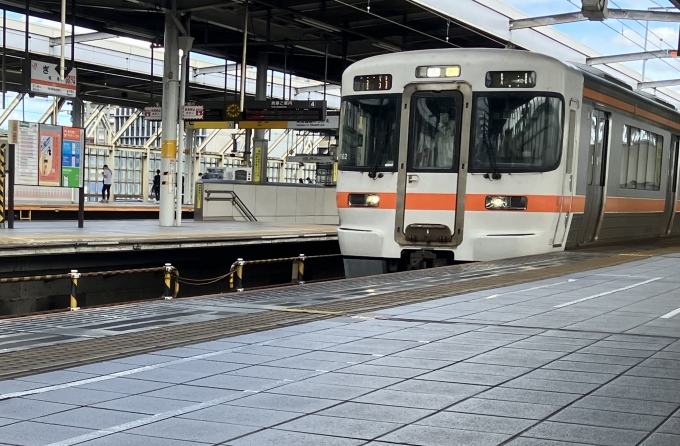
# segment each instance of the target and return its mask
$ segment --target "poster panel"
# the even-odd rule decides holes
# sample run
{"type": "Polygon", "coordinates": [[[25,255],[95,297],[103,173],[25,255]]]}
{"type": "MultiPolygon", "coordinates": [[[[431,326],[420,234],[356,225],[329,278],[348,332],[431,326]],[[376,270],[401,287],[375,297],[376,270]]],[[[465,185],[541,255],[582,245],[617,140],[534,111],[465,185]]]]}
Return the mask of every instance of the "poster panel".
{"type": "Polygon", "coordinates": [[[38,186],[38,153],[39,137],[38,124],[29,122],[17,121],[9,121],[10,137],[10,142],[15,144],[15,185],[38,186]]]}
{"type": "Polygon", "coordinates": [[[63,127],[62,156],[61,170],[62,186],[67,187],[75,188],[83,186],[83,158],[84,152],[83,148],[84,142],[83,138],[84,134],[83,130],[79,128],[63,127]]]}
{"type": "Polygon", "coordinates": [[[39,186],[61,186],[61,176],[62,172],[61,167],[62,160],[61,156],[62,146],[62,128],[58,126],[39,124],[39,139],[38,154],[39,158],[38,171],[38,182],[39,186]]]}

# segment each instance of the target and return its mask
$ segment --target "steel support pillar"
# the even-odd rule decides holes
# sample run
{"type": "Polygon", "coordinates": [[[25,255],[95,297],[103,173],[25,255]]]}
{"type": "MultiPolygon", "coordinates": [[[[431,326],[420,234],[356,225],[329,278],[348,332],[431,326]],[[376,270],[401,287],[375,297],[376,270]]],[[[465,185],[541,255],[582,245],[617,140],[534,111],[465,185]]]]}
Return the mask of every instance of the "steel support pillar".
{"type": "Polygon", "coordinates": [[[155,175],[155,170],[151,174],[150,153],[150,149],[147,148],[143,153],[141,178],[142,184],[142,196],[143,202],[150,202],[149,198],[151,191],[150,180],[152,180],[155,175]]]}
{"type": "Polygon", "coordinates": [[[178,104],[179,88],[179,66],[178,31],[173,19],[176,11],[166,11],[165,16],[164,53],[163,92],[162,109],[162,131],[161,154],[161,182],[159,216],[160,226],[167,227],[173,226],[174,220],[174,192],[177,185],[175,176],[178,169],[176,165],[177,145],[178,104]]]}
{"type": "Polygon", "coordinates": [[[188,204],[193,204],[193,196],[194,184],[196,180],[196,174],[194,166],[196,157],[196,148],[194,142],[194,130],[191,126],[185,129],[185,150],[186,154],[185,158],[186,174],[185,201],[188,204]]]}
{"type": "MultiPolygon", "coordinates": [[[[78,190],[78,228],[84,228],[84,206],[85,202],[84,185],[84,166],[81,166],[81,181],[78,190]]],[[[72,125],[77,128],[83,126],[83,102],[79,99],[72,99],[72,125]]],[[[85,147],[80,147],[83,154],[83,160],[85,157],[85,147]]]]}
{"type": "MultiPolygon", "coordinates": [[[[268,141],[265,137],[265,129],[255,129],[254,134],[252,156],[252,177],[254,183],[261,184],[267,182],[268,141]]],[[[258,52],[257,64],[256,89],[255,97],[257,101],[262,101],[266,100],[267,90],[268,58],[268,54],[264,49],[258,52]]]]}

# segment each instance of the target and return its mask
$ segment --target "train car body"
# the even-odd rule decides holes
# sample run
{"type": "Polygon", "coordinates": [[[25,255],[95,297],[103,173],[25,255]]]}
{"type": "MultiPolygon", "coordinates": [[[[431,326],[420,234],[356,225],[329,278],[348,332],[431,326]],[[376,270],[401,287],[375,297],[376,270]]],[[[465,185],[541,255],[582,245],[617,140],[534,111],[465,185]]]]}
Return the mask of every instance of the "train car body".
{"type": "Polygon", "coordinates": [[[490,260],[551,252],[589,244],[662,236],[680,232],[680,222],[675,221],[677,194],[677,162],[680,116],[673,107],[635,91],[597,70],[524,51],[484,49],[448,49],[397,53],[365,59],[350,66],[343,75],[337,201],[340,218],[339,239],[348,277],[462,261],[490,260]]]}

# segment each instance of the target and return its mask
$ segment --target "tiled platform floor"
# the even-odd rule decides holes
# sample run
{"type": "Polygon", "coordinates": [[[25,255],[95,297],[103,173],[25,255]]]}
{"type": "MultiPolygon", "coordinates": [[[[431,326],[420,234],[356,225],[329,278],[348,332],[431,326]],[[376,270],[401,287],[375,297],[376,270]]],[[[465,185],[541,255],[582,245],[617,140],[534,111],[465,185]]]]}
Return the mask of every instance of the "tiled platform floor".
{"type": "Polygon", "coordinates": [[[680,257],[663,256],[545,281],[464,295],[386,310],[379,315],[339,318],[198,344],[7,381],[0,381],[0,443],[14,445],[143,445],[320,446],[459,445],[562,446],[585,445],[620,446],[680,446],[680,310],[680,257]]]}

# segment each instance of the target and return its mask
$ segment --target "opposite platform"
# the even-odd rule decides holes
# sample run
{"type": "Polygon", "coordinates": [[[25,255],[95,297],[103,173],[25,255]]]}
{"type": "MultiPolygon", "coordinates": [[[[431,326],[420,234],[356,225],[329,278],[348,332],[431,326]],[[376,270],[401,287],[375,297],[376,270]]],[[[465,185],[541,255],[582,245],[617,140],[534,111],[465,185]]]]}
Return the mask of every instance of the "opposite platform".
{"type": "Polygon", "coordinates": [[[324,241],[337,239],[337,227],[332,225],[271,223],[261,222],[205,222],[183,221],[181,227],[160,227],[157,220],[125,221],[85,221],[85,228],[79,229],[75,221],[29,222],[16,222],[14,229],[0,229],[0,239],[3,245],[0,256],[35,255],[49,255],[85,252],[129,251],[213,247],[298,241],[324,241]]]}

